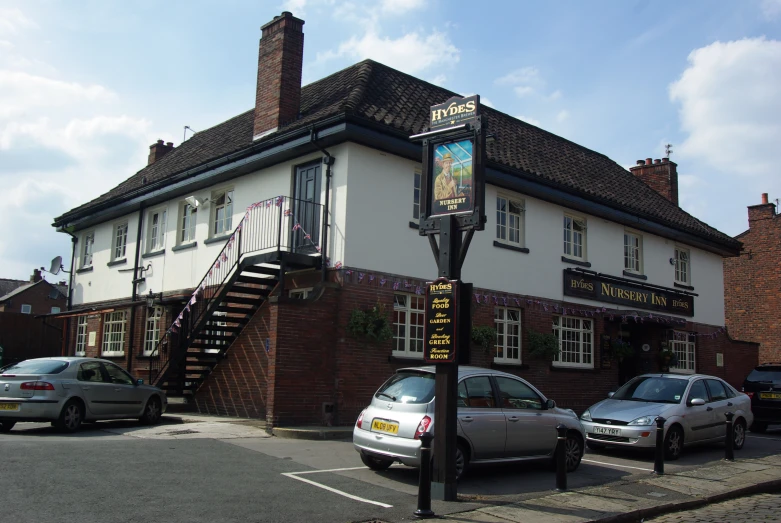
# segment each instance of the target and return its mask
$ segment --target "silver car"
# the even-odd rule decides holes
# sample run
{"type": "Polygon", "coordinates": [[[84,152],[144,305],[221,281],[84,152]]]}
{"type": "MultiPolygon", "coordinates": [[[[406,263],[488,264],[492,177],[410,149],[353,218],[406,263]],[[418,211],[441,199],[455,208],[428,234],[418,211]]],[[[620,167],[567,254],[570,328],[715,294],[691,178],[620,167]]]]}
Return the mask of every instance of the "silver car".
{"type": "Polygon", "coordinates": [[[702,375],[647,374],[635,378],[624,385],[606,399],[592,406],[580,416],[587,435],[587,444],[590,449],[597,450],[607,447],[630,447],[655,448],[656,428],[655,419],[660,416],[666,419],[664,443],[665,459],[674,460],[679,457],[684,446],[725,440],[726,411],[734,413],[734,449],[743,448],[747,428],[753,421],[750,398],[732,387],[718,377],[702,375]]]}
{"type": "MultiPolygon", "coordinates": [[[[579,465],[584,451],[585,433],[575,413],[570,410],[557,408],[554,401],[547,398],[529,383],[513,375],[489,369],[460,366],[458,374],[458,421],[456,474],[459,479],[470,464],[546,458],[552,458],[557,442],[556,426],[562,422],[568,429],[565,450],[567,469],[573,472],[579,465]]],[[[370,405],[360,414],[353,431],[353,443],[364,464],[374,470],[385,470],[394,462],[416,467],[420,464],[420,436],[427,431],[433,432],[434,422],[435,366],[400,369],[381,386],[374,396],[370,405]]]]}
{"type": "Polygon", "coordinates": [[[2,368],[0,375],[0,432],[9,432],[17,422],[48,421],[63,431],[72,432],[77,430],[83,421],[129,418],[136,418],[147,424],[157,423],[167,408],[167,399],[163,391],[133,378],[125,370],[109,361],[93,358],[56,357],[32,359],[2,368]]]}

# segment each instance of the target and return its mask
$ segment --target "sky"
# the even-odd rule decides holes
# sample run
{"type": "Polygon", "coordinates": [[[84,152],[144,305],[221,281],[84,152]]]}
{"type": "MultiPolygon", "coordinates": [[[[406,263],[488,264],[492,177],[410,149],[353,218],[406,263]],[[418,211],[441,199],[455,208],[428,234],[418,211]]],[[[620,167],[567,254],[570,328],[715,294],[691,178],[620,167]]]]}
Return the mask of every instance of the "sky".
{"type": "MultiPolygon", "coordinates": [[[[483,103],[606,155],[627,169],[639,159],[664,157],[665,144],[673,144],[671,159],[678,164],[681,207],[695,216],[733,237],[748,228],[746,206],[760,204],[762,192],[781,199],[781,174],[774,161],[781,145],[781,0],[632,0],[467,2],[451,0],[191,0],[112,2],[101,0],[0,0],[0,191],[0,278],[28,279],[35,267],[49,267],[51,258],[61,255],[69,268],[70,237],[51,228],[53,218],[104,193],[145,166],[150,145],[158,139],[182,143],[184,126],[200,131],[254,107],[260,27],[285,9],[305,20],[304,85],[368,57],[464,95],[479,93],[483,103]]],[[[63,273],[45,276],[51,281],[68,278],[63,273]]]]}

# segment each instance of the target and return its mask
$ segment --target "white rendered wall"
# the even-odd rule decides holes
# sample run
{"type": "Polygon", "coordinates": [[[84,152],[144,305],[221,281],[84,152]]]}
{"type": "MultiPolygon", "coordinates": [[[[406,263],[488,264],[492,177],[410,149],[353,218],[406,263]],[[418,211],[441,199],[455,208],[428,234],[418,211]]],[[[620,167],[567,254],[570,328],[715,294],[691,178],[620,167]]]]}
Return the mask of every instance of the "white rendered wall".
{"type": "MultiPolygon", "coordinates": [[[[347,201],[345,265],[353,267],[431,280],[438,271],[427,239],[408,226],[413,219],[413,176],[418,163],[351,143],[348,150],[350,195],[347,201]]],[[[523,195],[514,195],[525,200],[525,245],[530,253],[521,253],[492,246],[496,236],[496,187],[488,186],[486,190],[487,223],[485,231],[475,232],[463,269],[462,278],[482,288],[494,289],[498,292],[518,293],[553,300],[563,300],[563,269],[577,267],[560,260],[563,254],[563,215],[568,209],[523,195]]],[[[691,247],[691,284],[699,295],[694,301],[695,315],[691,321],[714,325],[724,325],[724,307],[722,257],[691,247]]],[[[587,220],[586,260],[592,264],[590,270],[623,278],[623,242],[624,226],[599,218],[579,213],[572,213],[587,220]]],[[[649,279],[637,282],[673,288],[674,268],[668,261],[674,256],[676,242],[643,232],[643,272],[649,279]]],[[[616,309],[636,309],[602,302],[566,297],[566,301],[616,309]]]]}

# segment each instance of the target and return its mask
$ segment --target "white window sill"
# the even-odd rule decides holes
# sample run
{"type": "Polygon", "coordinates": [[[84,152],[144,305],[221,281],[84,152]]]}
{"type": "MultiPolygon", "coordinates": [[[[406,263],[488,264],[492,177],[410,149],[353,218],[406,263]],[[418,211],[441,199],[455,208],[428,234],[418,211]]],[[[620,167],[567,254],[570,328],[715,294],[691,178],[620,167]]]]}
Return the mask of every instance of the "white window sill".
{"type": "Polygon", "coordinates": [[[122,357],[125,355],[124,351],[118,352],[120,351],[114,352],[104,351],[102,352],[101,353],[101,357],[122,357]]]}
{"type": "Polygon", "coordinates": [[[417,353],[403,352],[393,351],[391,355],[393,358],[410,359],[423,360],[423,353],[417,353]]]}
{"type": "Polygon", "coordinates": [[[669,367],[669,372],[673,373],[684,374],[695,374],[696,372],[695,370],[685,369],[673,367],[669,367]]]}
{"type": "Polygon", "coordinates": [[[521,366],[523,365],[523,362],[520,360],[500,358],[494,358],[493,362],[500,365],[521,366]]]}
{"type": "Polygon", "coordinates": [[[594,364],[571,364],[556,362],[552,362],[552,366],[556,368],[567,369],[594,369],[594,364]]]}
{"type": "Polygon", "coordinates": [[[77,357],[84,357],[86,356],[86,352],[75,352],[74,356],[75,355],[77,357]]]}

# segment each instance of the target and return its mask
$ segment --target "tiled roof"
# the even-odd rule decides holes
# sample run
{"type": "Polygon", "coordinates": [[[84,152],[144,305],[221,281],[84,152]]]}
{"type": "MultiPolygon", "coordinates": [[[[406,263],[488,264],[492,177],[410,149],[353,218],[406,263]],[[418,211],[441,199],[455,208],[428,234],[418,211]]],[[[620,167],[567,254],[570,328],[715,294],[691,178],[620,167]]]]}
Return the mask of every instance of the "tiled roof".
{"type": "MultiPolygon", "coordinates": [[[[488,163],[538,177],[541,181],[587,198],[717,242],[731,248],[739,248],[739,242],[695,218],[667,200],[608,157],[493,109],[483,106],[487,127],[496,139],[487,146],[488,163]]],[[[427,126],[429,107],[442,102],[457,94],[371,60],[366,60],[302,88],[300,118],[263,139],[267,140],[281,133],[306,126],[331,116],[349,115],[379,123],[396,132],[409,135],[421,132],[427,126]]],[[[104,195],[67,213],[55,221],[60,222],[75,214],[80,214],[101,203],[120,198],[149,184],[160,181],[224,156],[253,146],[253,109],[212,128],[195,134],[161,159],[138,172],[104,195]]]]}
{"type": "Polygon", "coordinates": [[[31,282],[23,280],[5,279],[0,279],[0,301],[4,300],[6,295],[10,293],[16,289],[30,283],[31,282]]]}

